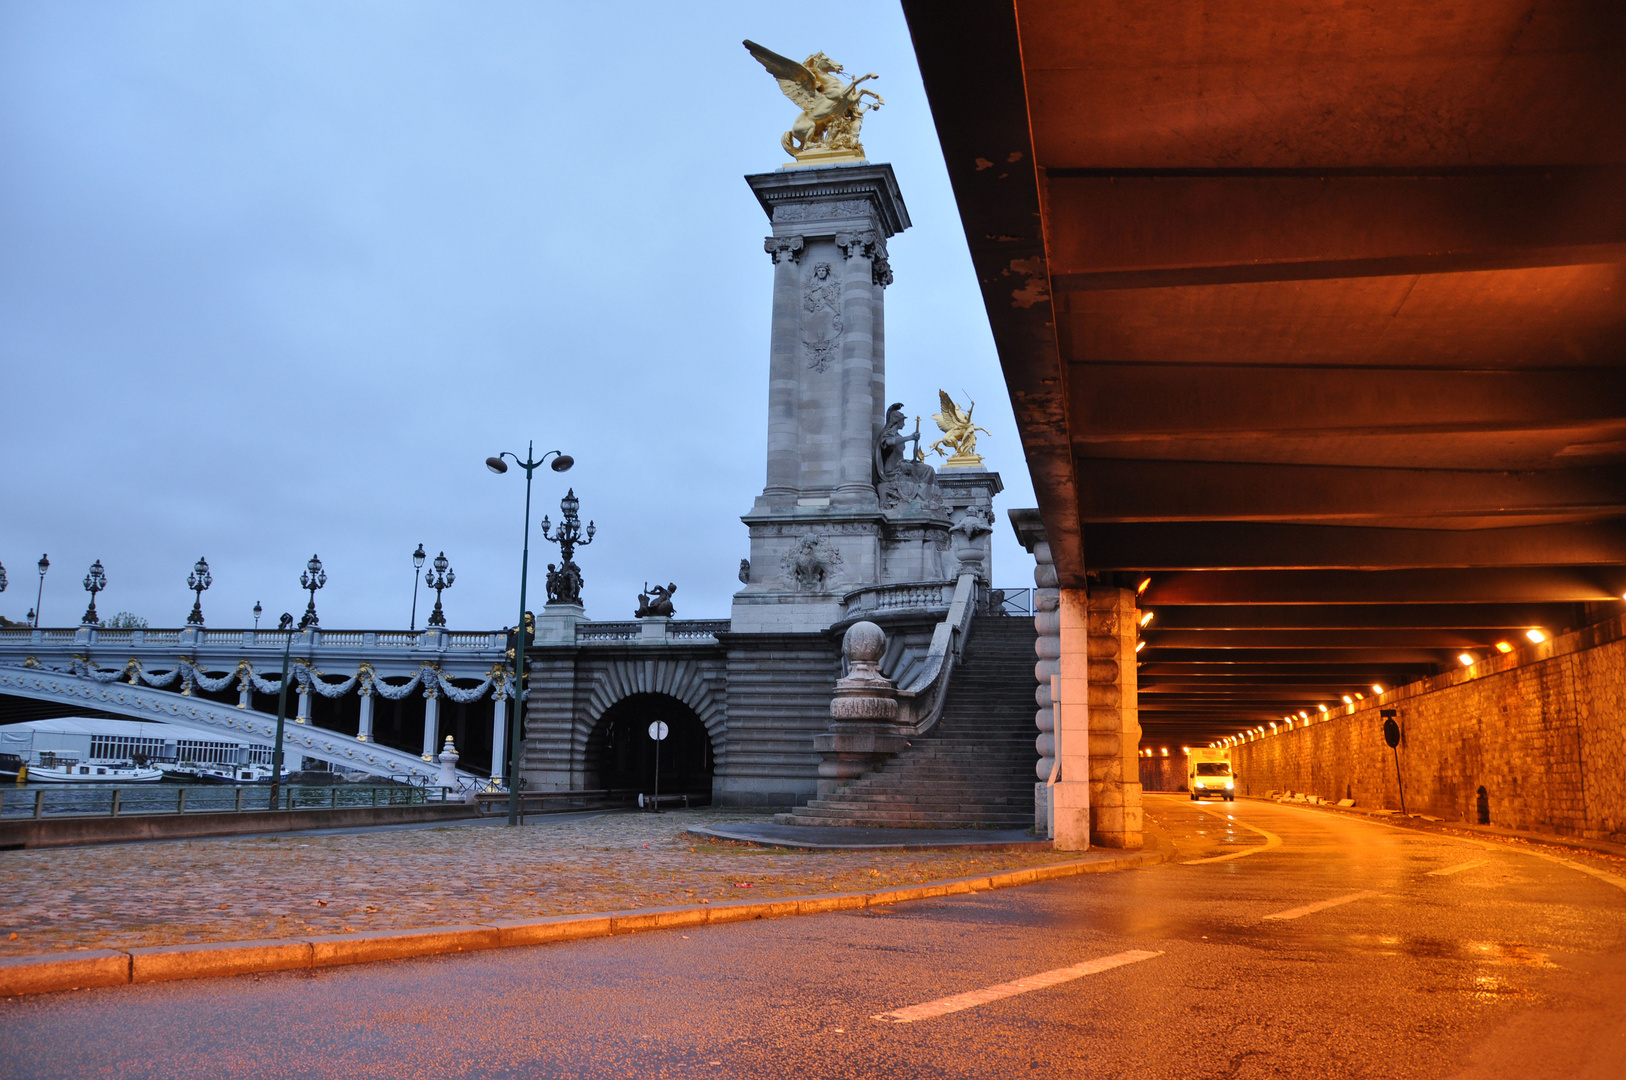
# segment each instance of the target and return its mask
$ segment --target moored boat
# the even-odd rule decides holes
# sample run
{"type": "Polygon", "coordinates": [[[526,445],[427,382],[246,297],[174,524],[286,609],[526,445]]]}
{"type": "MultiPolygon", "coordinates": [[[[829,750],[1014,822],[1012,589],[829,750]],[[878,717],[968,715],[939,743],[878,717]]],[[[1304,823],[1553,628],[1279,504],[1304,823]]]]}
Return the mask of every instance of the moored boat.
{"type": "Polygon", "coordinates": [[[138,766],[130,761],[55,761],[50,763],[28,766],[26,777],[27,783],[59,783],[74,784],[97,783],[148,783],[163,780],[163,769],[138,766]]]}

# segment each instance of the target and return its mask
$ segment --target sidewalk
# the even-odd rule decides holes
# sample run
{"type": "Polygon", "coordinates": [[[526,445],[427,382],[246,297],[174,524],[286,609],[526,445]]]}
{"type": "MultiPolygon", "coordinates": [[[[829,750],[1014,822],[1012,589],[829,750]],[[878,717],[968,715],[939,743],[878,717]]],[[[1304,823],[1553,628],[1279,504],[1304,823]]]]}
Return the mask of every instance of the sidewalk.
{"type": "Polygon", "coordinates": [[[883,889],[1054,864],[1075,858],[1041,844],[1014,850],[793,850],[687,835],[688,828],[770,824],[769,813],[699,809],[651,815],[625,812],[532,821],[521,828],[465,825],[397,830],[225,838],[0,852],[0,958],[73,949],[119,948],[393,930],[666,906],[883,889]]]}

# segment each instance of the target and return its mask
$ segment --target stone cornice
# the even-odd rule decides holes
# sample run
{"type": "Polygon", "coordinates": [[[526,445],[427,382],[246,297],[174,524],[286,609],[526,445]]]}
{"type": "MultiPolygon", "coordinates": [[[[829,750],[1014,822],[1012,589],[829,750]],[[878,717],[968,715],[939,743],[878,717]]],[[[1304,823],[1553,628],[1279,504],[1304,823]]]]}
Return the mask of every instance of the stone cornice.
{"type": "Polygon", "coordinates": [[[911,223],[892,167],[888,164],[864,164],[785,169],[770,173],[750,174],[745,177],[771,221],[776,206],[788,203],[856,199],[868,200],[885,237],[907,230],[911,223]]]}

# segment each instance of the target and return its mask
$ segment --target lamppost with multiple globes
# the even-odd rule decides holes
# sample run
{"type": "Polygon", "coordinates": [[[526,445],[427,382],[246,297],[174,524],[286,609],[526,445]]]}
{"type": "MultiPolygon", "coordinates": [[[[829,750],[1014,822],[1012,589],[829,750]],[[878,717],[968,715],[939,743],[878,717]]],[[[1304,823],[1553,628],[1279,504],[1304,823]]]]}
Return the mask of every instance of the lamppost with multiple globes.
{"type": "Polygon", "coordinates": [[[414,593],[413,597],[411,621],[409,626],[410,630],[415,631],[415,616],[420,574],[426,558],[426,554],[423,546],[420,542],[411,557],[415,570],[414,593]]]}
{"type": "Polygon", "coordinates": [[[37,628],[40,624],[40,614],[42,606],[43,580],[49,568],[49,561],[47,555],[42,554],[41,558],[38,562],[39,585],[33,619],[33,625],[37,628]]]}
{"type": "Polygon", "coordinates": [[[525,685],[526,595],[531,494],[531,484],[534,471],[546,462],[554,472],[565,472],[573,466],[573,458],[557,450],[545,453],[543,459],[533,459],[534,443],[528,443],[527,458],[522,461],[517,455],[506,451],[486,459],[486,466],[495,474],[505,474],[509,467],[503,458],[512,458],[517,466],[525,469],[526,489],[519,614],[515,629],[514,686],[513,691],[514,715],[511,727],[508,763],[509,804],[508,825],[515,826],[518,822],[519,796],[519,759],[522,747],[524,712],[527,694],[525,685]]]}
{"type": "Polygon", "coordinates": [[[444,589],[452,586],[455,580],[455,574],[451,569],[443,551],[433,561],[431,570],[425,577],[425,585],[435,590],[436,596],[435,606],[427,622],[427,626],[444,628],[446,623],[441,600],[441,594],[444,589]]]}
{"type": "Polygon", "coordinates": [[[195,601],[193,609],[187,618],[187,626],[204,627],[204,618],[201,608],[201,593],[212,585],[212,577],[206,558],[200,556],[187,580],[189,588],[195,592],[195,601]]]}
{"type": "Polygon", "coordinates": [[[84,587],[91,595],[90,603],[82,619],[82,626],[95,626],[99,622],[95,604],[97,594],[105,589],[107,581],[103,567],[99,559],[93,563],[83,582],[84,587]]]}
{"type": "Polygon", "coordinates": [[[573,561],[574,549],[591,544],[595,533],[595,527],[591,519],[583,531],[578,514],[579,502],[571,488],[560,504],[563,517],[556,535],[552,534],[550,519],[545,515],[541,524],[543,537],[560,545],[562,560],[557,572],[550,572],[547,585],[550,603],[579,604],[582,581],[580,570],[573,561]]]}
{"type": "Polygon", "coordinates": [[[327,576],[318,555],[313,554],[300,578],[301,587],[310,593],[310,598],[306,610],[298,625],[300,630],[311,629],[319,629],[319,622],[314,602],[315,591],[325,586],[327,576]]]}
{"type": "Polygon", "coordinates": [[[0,592],[4,592],[7,585],[7,579],[3,564],[0,564],[0,592]]]}

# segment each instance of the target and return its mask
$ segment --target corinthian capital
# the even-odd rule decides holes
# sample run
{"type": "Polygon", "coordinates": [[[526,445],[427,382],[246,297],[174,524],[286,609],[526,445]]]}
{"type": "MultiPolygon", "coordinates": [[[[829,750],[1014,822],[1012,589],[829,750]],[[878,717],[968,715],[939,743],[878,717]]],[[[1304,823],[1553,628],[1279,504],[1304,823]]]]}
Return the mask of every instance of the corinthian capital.
{"type": "Polygon", "coordinates": [[[787,260],[798,263],[804,247],[804,238],[798,235],[780,237],[772,236],[765,238],[764,249],[769,254],[776,265],[787,260]]]}

